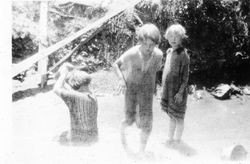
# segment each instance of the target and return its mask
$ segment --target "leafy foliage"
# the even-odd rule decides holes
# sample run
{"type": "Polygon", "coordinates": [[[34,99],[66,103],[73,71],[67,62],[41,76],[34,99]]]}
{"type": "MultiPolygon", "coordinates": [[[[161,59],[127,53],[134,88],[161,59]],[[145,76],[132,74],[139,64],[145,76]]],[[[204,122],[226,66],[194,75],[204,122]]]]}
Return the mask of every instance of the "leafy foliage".
{"type": "MultiPolygon", "coordinates": [[[[15,63],[26,58],[31,55],[32,55],[38,51],[39,16],[40,12],[40,2],[23,1],[21,2],[14,1],[12,5],[13,20],[12,33],[12,62],[15,63]]],[[[48,3],[48,11],[49,9],[48,18],[48,41],[50,45],[54,44],[70,35],[71,35],[78,31],[87,25],[93,22],[103,16],[107,10],[104,8],[98,7],[96,8],[88,7],[84,10],[84,5],[73,3],[69,3],[66,5],[61,5],[57,4],[53,1],[48,3]]],[[[55,59],[60,58],[62,51],[64,55],[74,43],[69,44],[71,45],[64,47],[68,50],[63,51],[59,49],[59,54],[54,57],[55,59]]],[[[79,41],[75,41],[76,43],[79,41]]]]}
{"type": "MultiPolygon", "coordinates": [[[[250,76],[246,74],[250,64],[250,41],[249,37],[250,21],[250,1],[246,0],[165,0],[154,2],[150,0],[146,0],[137,5],[135,9],[130,10],[111,19],[102,30],[84,45],[72,56],[70,61],[78,65],[87,65],[92,73],[100,68],[109,67],[126,50],[137,43],[136,32],[139,26],[143,23],[151,22],[157,25],[163,35],[167,27],[171,24],[178,22],[186,27],[189,38],[186,47],[188,48],[191,59],[191,82],[196,79],[201,80],[205,80],[218,81],[218,77],[224,80],[241,80],[247,76],[250,76]]],[[[106,10],[102,8],[90,8],[72,3],[62,6],[49,3],[51,10],[49,14],[49,39],[51,45],[70,35],[74,33],[104,15],[106,10]]],[[[13,55],[18,57],[27,55],[27,51],[20,52],[26,48],[23,45],[27,46],[26,49],[32,49],[37,52],[37,45],[35,31],[29,30],[23,35],[18,32],[25,31],[23,27],[19,29],[15,26],[13,31],[13,55]],[[20,40],[21,35],[22,38],[29,37],[32,42],[20,40]]],[[[73,48],[80,44],[81,40],[89,34],[85,35],[54,53],[50,58],[50,67],[67,54],[71,52],[73,48]]],[[[30,14],[26,15],[24,19],[34,22],[36,26],[39,19],[38,14],[39,5],[29,4],[35,6],[30,14]]],[[[165,53],[169,46],[166,40],[162,37],[162,41],[159,46],[165,53]]],[[[27,11],[14,6],[12,9],[18,13],[26,13],[27,11]]]]}
{"type": "Polygon", "coordinates": [[[115,60],[131,46],[136,43],[135,33],[140,23],[136,18],[136,14],[133,9],[128,11],[117,16],[109,20],[109,21],[102,30],[87,43],[83,45],[80,51],[78,51],[82,53],[76,53],[71,59],[72,62],[78,64],[84,64],[90,67],[90,72],[92,72],[102,68],[109,68],[115,60]]]}
{"type": "Polygon", "coordinates": [[[36,36],[38,33],[39,8],[39,3],[37,2],[28,2],[24,3],[20,2],[15,2],[12,7],[13,14],[12,35],[12,62],[16,62],[33,54],[37,52],[38,50],[38,44],[36,36]]]}
{"type": "MultiPolygon", "coordinates": [[[[250,39],[249,40],[250,15],[249,11],[250,6],[250,2],[246,0],[236,0],[232,1],[220,0],[162,0],[161,3],[154,3],[151,1],[145,1],[138,6],[137,7],[141,14],[140,15],[144,22],[152,22],[156,24],[163,34],[169,25],[176,23],[181,23],[187,30],[189,38],[185,46],[188,48],[191,59],[191,76],[190,83],[201,81],[204,83],[211,83],[223,81],[224,82],[233,80],[240,81],[249,80],[250,75],[244,70],[249,70],[250,56],[249,45],[250,39]]],[[[159,47],[165,52],[170,47],[164,37],[159,47]]]]}
{"type": "Polygon", "coordinates": [[[179,7],[176,11],[176,20],[182,24],[187,28],[188,35],[190,40],[189,41],[188,47],[191,51],[191,73],[203,72],[204,78],[212,78],[217,79],[218,77],[222,77],[226,80],[232,80],[232,78],[236,78],[237,74],[245,73],[234,71],[242,64],[250,59],[249,43],[248,25],[246,21],[246,17],[242,14],[243,12],[241,0],[230,1],[214,0],[205,0],[201,1],[197,0],[191,1],[185,0],[187,1],[182,1],[182,7],[179,7]]]}

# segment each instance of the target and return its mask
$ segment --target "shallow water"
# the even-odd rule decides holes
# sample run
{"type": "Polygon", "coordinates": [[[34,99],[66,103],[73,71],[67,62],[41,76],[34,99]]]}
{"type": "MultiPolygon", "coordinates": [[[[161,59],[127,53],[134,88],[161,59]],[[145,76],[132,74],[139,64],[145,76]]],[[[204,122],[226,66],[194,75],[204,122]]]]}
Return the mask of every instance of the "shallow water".
{"type": "MultiPolygon", "coordinates": [[[[37,94],[32,97],[28,97],[13,103],[13,151],[10,157],[10,162],[17,163],[67,163],[71,162],[80,163],[143,163],[147,162],[152,163],[163,163],[167,162],[174,163],[212,163],[208,161],[215,163],[219,163],[223,162],[220,158],[222,149],[235,143],[243,145],[249,153],[250,149],[250,98],[243,102],[236,98],[231,100],[223,101],[217,100],[209,95],[198,101],[194,100],[191,96],[188,100],[188,107],[185,120],[185,127],[183,135],[183,141],[181,145],[174,147],[169,147],[163,144],[167,140],[168,124],[168,116],[160,110],[159,102],[155,97],[153,112],[154,112],[153,129],[147,147],[146,157],[128,156],[123,149],[120,140],[120,125],[121,121],[124,117],[123,110],[123,95],[115,96],[107,95],[102,97],[98,97],[99,110],[98,115],[99,141],[95,144],[87,147],[83,146],[78,147],[61,145],[56,141],[58,136],[64,131],[69,129],[69,114],[65,104],[55,95],[51,92],[37,94]]],[[[131,149],[135,152],[138,150],[139,133],[135,125],[128,129],[128,138],[131,149]]]]}

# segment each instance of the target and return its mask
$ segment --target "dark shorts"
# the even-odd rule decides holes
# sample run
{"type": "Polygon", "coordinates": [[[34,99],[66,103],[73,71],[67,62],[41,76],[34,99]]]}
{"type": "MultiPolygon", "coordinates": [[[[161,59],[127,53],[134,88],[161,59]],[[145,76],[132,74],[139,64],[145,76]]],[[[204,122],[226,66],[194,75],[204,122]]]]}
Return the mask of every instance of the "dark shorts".
{"type": "Polygon", "coordinates": [[[152,116],[153,118],[152,111],[153,94],[154,88],[153,90],[152,85],[144,84],[127,84],[127,88],[125,94],[125,112],[126,122],[130,125],[131,125],[136,121],[138,128],[145,129],[151,131],[152,127],[152,116]]]}

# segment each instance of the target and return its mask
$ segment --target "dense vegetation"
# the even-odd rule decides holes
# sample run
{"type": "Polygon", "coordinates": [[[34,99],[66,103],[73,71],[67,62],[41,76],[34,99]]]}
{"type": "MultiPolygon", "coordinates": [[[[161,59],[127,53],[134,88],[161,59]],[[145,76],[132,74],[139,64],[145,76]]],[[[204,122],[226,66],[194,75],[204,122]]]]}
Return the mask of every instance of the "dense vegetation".
{"type": "MultiPolygon", "coordinates": [[[[112,19],[108,25],[103,28],[101,32],[91,39],[87,44],[82,46],[70,59],[74,64],[85,64],[89,66],[89,71],[92,72],[104,67],[109,68],[114,60],[137,41],[135,33],[141,23],[152,22],[156,24],[163,34],[168,26],[173,23],[178,22],[184,25],[187,29],[189,38],[186,44],[191,58],[191,75],[190,82],[201,82],[204,84],[212,84],[220,82],[228,82],[232,81],[241,82],[249,82],[250,75],[248,71],[250,66],[250,41],[249,37],[250,21],[250,2],[247,0],[163,0],[155,4],[151,1],[144,1],[138,5],[134,10],[130,10],[112,19]]],[[[101,7],[89,10],[85,6],[74,4],[61,6],[50,3],[50,8],[57,12],[49,12],[49,37],[50,45],[77,31],[105,14],[107,10],[101,7]],[[72,17],[64,17],[69,14],[72,17]],[[58,13],[65,13],[64,15],[58,13]]],[[[17,26],[13,24],[13,31],[12,40],[13,46],[12,50],[13,62],[18,58],[22,58],[37,51],[36,33],[31,30],[25,30],[24,20],[17,26]],[[17,29],[20,25],[24,25],[21,28],[17,29]]],[[[27,20],[34,22],[37,27],[39,18],[39,2],[31,2],[27,5],[33,6],[33,11],[20,11],[20,7],[13,7],[14,16],[18,17],[23,16],[27,20]]],[[[51,58],[51,65],[59,60],[76,46],[80,43],[81,38],[57,51],[51,58]]],[[[163,37],[159,47],[165,52],[169,46],[163,37]]],[[[23,6],[22,8],[31,10],[31,8],[23,6]]]]}
{"type": "Polygon", "coordinates": [[[178,8],[176,18],[180,23],[184,24],[187,29],[190,40],[187,46],[192,51],[191,55],[192,61],[191,69],[193,73],[199,73],[199,76],[196,74],[199,79],[205,80],[209,79],[215,82],[231,81],[242,82],[249,80],[249,72],[245,71],[250,69],[250,45],[249,30],[250,21],[249,23],[250,14],[249,16],[250,2],[246,0],[231,1],[211,0],[203,0],[203,3],[197,0],[192,1],[183,1],[184,8],[178,8]],[[223,81],[218,81],[219,79],[223,81]]]}

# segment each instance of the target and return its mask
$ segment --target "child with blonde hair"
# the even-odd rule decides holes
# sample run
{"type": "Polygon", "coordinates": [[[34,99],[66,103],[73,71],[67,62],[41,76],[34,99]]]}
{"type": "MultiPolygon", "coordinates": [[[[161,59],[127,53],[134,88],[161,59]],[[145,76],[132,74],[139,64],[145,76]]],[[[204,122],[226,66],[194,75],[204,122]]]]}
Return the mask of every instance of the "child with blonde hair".
{"type": "Polygon", "coordinates": [[[125,119],[122,123],[121,131],[121,135],[122,143],[125,149],[128,150],[125,132],[125,129],[129,126],[131,126],[134,122],[138,123],[137,125],[141,130],[140,152],[143,153],[145,149],[147,141],[152,129],[152,113],[153,97],[155,86],[156,73],[161,67],[162,55],[162,51],[156,47],[160,42],[160,33],[158,29],[155,25],[151,24],[144,24],[140,29],[138,33],[139,44],[131,48],[124,53],[114,64],[114,69],[119,79],[119,89],[125,92],[125,119]],[[138,115],[140,119],[136,121],[136,109],[137,104],[139,107],[138,115]]]}
{"type": "Polygon", "coordinates": [[[184,119],[187,106],[187,97],[188,93],[187,90],[189,75],[189,68],[190,60],[185,48],[183,46],[183,41],[187,38],[185,29],[182,25],[178,24],[173,24],[166,30],[165,37],[168,41],[171,46],[167,51],[166,59],[164,67],[162,82],[163,86],[163,89],[161,101],[162,110],[166,112],[170,118],[168,138],[167,144],[171,144],[175,142],[180,143],[181,139],[184,128],[184,119]]]}

